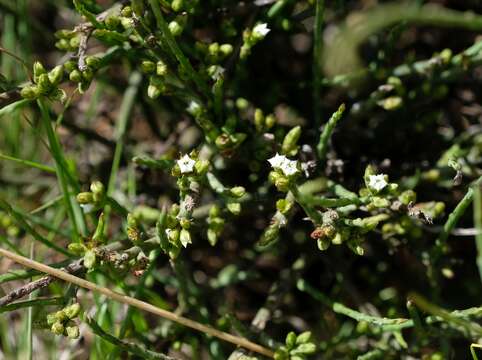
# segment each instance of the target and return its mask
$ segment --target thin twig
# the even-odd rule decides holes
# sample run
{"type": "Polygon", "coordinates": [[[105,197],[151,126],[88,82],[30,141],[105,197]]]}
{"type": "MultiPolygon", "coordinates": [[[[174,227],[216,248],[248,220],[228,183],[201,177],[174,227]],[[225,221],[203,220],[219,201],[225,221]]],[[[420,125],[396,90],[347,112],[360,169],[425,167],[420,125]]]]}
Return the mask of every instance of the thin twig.
{"type": "Polygon", "coordinates": [[[275,354],[271,350],[248,340],[216,329],[170,312],[143,301],[121,294],[78,277],[27,258],[1,248],[0,249],[0,255],[4,256],[14,261],[27,267],[32,268],[84,288],[100,293],[113,300],[129,305],[172,321],[206,334],[213,336],[225,341],[245,348],[268,357],[273,358],[275,354]]]}

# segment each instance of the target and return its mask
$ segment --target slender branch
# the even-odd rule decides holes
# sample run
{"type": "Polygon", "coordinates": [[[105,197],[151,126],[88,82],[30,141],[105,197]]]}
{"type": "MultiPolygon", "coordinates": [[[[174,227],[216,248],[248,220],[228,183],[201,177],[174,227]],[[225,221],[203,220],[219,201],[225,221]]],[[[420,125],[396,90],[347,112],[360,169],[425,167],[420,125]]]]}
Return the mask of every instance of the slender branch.
{"type": "Polygon", "coordinates": [[[325,126],[320,137],[319,142],[317,146],[317,151],[320,162],[325,160],[326,155],[328,148],[328,144],[335,127],[338,122],[343,114],[345,110],[345,105],[341,104],[337,111],[333,113],[327,124],[325,126]]]}
{"type": "Polygon", "coordinates": [[[125,341],[105,332],[92,318],[88,317],[86,319],[87,324],[91,327],[92,331],[103,339],[117,346],[124,350],[136,355],[149,359],[172,360],[176,359],[167,355],[149,350],[137,344],[125,341]]]}
{"type": "Polygon", "coordinates": [[[0,255],[4,256],[14,261],[27,267],[32,268],[84,288],[100,293],[113,300],[122,303],[132,306],[158,316],[220,339],[233,344],[244,347],[252,351],[271,358],[275,357],[273,351],[251,341],[216,329],[210,326],[205,325],[160,308],[148,303],[116,292],[65,272],[16,254],[7,250],[0,248],[0,255]]]}

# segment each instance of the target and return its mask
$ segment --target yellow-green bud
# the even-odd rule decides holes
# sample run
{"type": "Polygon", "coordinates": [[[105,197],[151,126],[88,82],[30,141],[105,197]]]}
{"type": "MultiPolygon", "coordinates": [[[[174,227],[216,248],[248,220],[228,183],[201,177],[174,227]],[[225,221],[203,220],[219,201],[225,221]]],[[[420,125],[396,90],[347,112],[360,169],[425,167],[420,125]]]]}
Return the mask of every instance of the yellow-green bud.
{"type": "Polygon", "coordinates": [[[192,243],[191,236],[189,231],[185,229],[182,229],[180,232],[180,240],[181,244],[185,247],[187,247],[187,245],[192,243]]]}
{"type": "Polygon", "coordinates": [[[80,44],[80,38],[79,36],[75,36],[71,38],[69,42],[69,46],[74,49],[78,48],[80,44]]]}
{"type": "Polygon", "coordinates": [[[49,81],[54,85],[56,85],[62,81],[63,76],[64,72],[64,68],[63,65],[58,65],[51,70],[48,75],[49,81]]]}
{"type": "Polygon", "coordinates": [[[82,74],[78,69],[74,69],[69,75],[69,79],[74,82],[76,83],[80,83],[82,80],[82,74]]]}
{"type": "Polygon", "coordinates": [[[89,204],[93,202],[93,194],[90,192],[82,192],[78,194],[77,195],[77,202],[80,204],[89,204]]]}
{"type": "Polygon", "coordinates": [[[101,62],[100,58],[96,56],[87,56],[85,60],[85,61],[87,65],[88,66],[94,69],[96,69],[100,66],[100,62],[101,62]]]}
{"type": "Polygon", "coordinates": [[[182,34],[183,30],[183,28],[179,22],[174,20],[175,21],[171,21],[168,25],[168,27],[171,33],[174,37],[176,37],[182,34]]]}
{"type": "Polygon", "coordinates": [[[144,73],[149,74],[153,73],[156,69],[156,65],[153,61],[147,60],[141,62],[141,69],[144,73]]]}
{"type": "Polygon", "coordinates": [[[168,70],[167,66],[164,61],[160,60],[159,60],[156,65],[156,74],[160,76],[164,76],[166,75],[168,70]]]}
{"type": "Polygon", "coordinates": [[[184,1],[182,0],[173,0],[171,4],[171,8],[176,12],[180,12],[182,9],[183,11],[184,1]]]}
{"type": "Polygon", "coordinates": [[[231,202],[227,204],[227,209],[234,215],[239,215],[241,211],[241,204],[238,202],[231,202]]]}
{"type": "Polygon", "coordinates": [[[71,339],[75,339],[79,338],[80,334],[79,327],[77,326],[69,326],[65,328],[67,336],[67,337],[71,339]]]}
{"type": "Polygon", "coordinates": [[[300,126],[296,126],[289,131],[284,138],[282,145],[281,152],[283,154],[293,156],[297,154],[298,148],[297,143],[301,134],[301,128],[300,126]]]}
{"type": "Polygon", "coordinates": [[[208,171],[210,164],[208,160],[200,159],[201,160],[197,160],[194,166],[196,171],[196,174],[200,176],[204,175],[208,171]]]}
{"type": "Polygon", "coordinates": [[[265,121],[265,125],[267,129],[270,129],[275,125],[276,121],[276,117],[272,114],[270,114],[266,116],[265,121]]]}
{"type": "Polygon", "coordinates": [[[219,48],[220,51],[225,57],[230,55],[233,51],[233,46],[230,44],[222,44],[219,48]]]}
{"type": "Polygon", "coordinates": [[[392,111],[398,109],[403,105],[403,101],[401,97],[397,96],[391,96],[378,102],[378,105],[388,111],[392,111]]]}
{"type": "Polygon", "coordinates": [[[120,20],[118,16],[114,15],[110,15],[105,19],[105,23],[108,29],[109,28],[111,30],[115,30],[120,23],[120,20]]]}
{"type": "Polygon", "coordinates": [[[84,256],[84,264],[85,268],[90,269],[91,269],[95,266],[96,260],[96,255],[94,251],[89,249],[90,250],[87,250],[84,256]]]}
{"type": "Polygon", "coordinates": [[[83,71],[82,72],[82,77],[85,81],[89,82],[93,79],[94,75],[94,73],[92,69],[88,67],[83,71]]]}
{"type": "Polygon", "coordinates": [[[173,244],[177,245],[177,244],[179,240],[180,233],[178,229],[168,229],[167,232],[167,234],[169,242],[173,243],[173,244]]]}
{"type": "Polygon", "coordinates": [[[230,191],[231,195],[237,198],[240,198],[245,195],[246,191],[244,187],[240,186],[237,186],[230,189],[230,191]]]}
{"type": "Polygon", "coordinates": [[[72,243],[68,245],[68,250],[76,255],[83,255],[87,249],[83,244],[77,243],[72,243]]]}
{"type": "Polygon", "coordinates": [[[129,6],[125,6],[121,11],[121,15],[125,17],[131,17],[133,13],[132,10],[133,9],[129,6]]]}
{"type": "Polygon", "coordinates": [[[40,92],[38,87],[34,85],[28,85],[24,87],[23,87],[20,93],[23,98],[31,100],[37,99],[40,95],[40,92]]]}
{"type": "Polygon", "coordinates": [[[49,79],[49,78],[48,74],[44,73],[44,74],[39,75],[37,85],[38,83],[38,87],[41,94],[47,94],[52,89],[52,85],[49,79]]]}
{"type": "Polygon", "coordinates": [[[407,190],[403,192],[402,192],[398,198],[401,203],[405,205],[407,205],[411,202],[415,202],[416,200],[416,193],[412,190],[407,190]]]}
{"type": "Polygon", "coordinates": [[[56,321],[51,327],[51,331],[56,335],[62,335],[64,332],[64,326],[60,321],[56,321]]]}
{"type": "Polygon", "coordinates": [[[80,312],[81,308],[79,303],[75,303],[67,307],[63,310],[68,319],[72,319],[78,316],[80,312]]]}
{"type": "Polygon", "coordinates": [[[288,349],[292,349],[295,346],[297,337],[295,333],[291,331],[291,333],[290,331],[286,337],[285,342],[285,343],[288,349]]]}
{"type": "Polygon", "coordinates": [[[191,227],[191,221],[185,218],[181,218],[183,219],[180,219],[179,223],[182,228],[187,230],[188,229],[191,227]]]}
{"type": "Polygon", "coordinates": [[[40,75],[48,73],[44,67],[40,62],[36,61],[33,65],[33,72],[34,80],[37,84],[40,75]]]}

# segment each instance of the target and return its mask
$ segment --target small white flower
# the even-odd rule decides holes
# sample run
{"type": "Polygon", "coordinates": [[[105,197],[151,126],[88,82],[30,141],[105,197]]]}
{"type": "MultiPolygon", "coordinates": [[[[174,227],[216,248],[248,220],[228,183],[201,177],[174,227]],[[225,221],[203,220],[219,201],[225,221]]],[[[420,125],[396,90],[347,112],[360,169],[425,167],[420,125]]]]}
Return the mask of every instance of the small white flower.
{"type": "Polygon", "coordinates": [[[281,170],[284,174],[284,175],[289,176],[293,175],[299,172],[298,166],[298,162],[295,160],[291,160],[286,157],[287,156],[277,154],[276,152],[276,155],[268,160],[268,161],[273,168],[281,170]]]}
{"type": "Polygon", "coordinates": [[[385,181],[385,176],[384,174],[381,174],[377,175],[370,175],[369,178],[369,182],[368,187],[373,190],[378,191],[380,191],[384,189],[388,184],[386,180],[385,181]]]}
{"type": "Polygon", "coordinates": [[[295,174],[299,172],[298,166],[298,162],[296,160],[292,160],[286,159],[286,161],[279,167],[286,176],[290,176],[295,174]]]}
{"type": "Polygon", "coordinates": [[[176,161],[180,169],[181,173],[181,174],[190,173],[194,170],[194,166],[196,162],[196,161],[189,157],[189,155],[185,154],[183,157],[176,161]]]}
{"type": "Polygon", "coordinates": [[[257,38],[261,39],[265,37],[270,31],[270,29],[268,28],[266,23],[258,23],[253,29],[253,35],[257,38]]]}
{"type": "Polygon", "coordinates": [[[211,77],[214,81],[218,81],[223,75],[225,71],[225,70],[222,66],[216,65],[209,67],[209,73],[211,77]]]}
{"type": "Polygon", "coordinates": [[[92,204],[80,204],[80,206],[85,214],[91,213],[94,209],[94,205],[92,204]]]}
{"type": "Polygon", "coordinates": [[[194,115],[199,111],[201,107],[199,103],[197,101],[192,100],[189,104],[187,110],[190,114],[194,115]]]}
{"type": "Polygon", "coordinates": [[[268,161],[273,168],[280,168],[283,163],[287,160],[286,156],[281,155],[277,153],[276,154],[276,155],[268,160],[268,161]]]}

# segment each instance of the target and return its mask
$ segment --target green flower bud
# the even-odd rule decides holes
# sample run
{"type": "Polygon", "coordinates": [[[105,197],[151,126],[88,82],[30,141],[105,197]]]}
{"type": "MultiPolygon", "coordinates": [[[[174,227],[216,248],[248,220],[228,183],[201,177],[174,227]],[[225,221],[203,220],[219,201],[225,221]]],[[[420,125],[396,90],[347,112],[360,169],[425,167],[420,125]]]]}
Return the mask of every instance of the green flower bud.
{"type": "Polygon", "coordinates": [[[296,340],[296,344],[303,344],[308,343],[311,338],[311,334],[312,335],[310,331],[306,331],[297,336],[296,340]]]}
{"type": "Polygon", "coordinates": [[[194,166],[195,170],[197,175],[202,176],[206,174],[209,169],[210,165],[210,163],[208,160],[200,159],[202,160],[197,160],[194,166]]]}
{"type": "Polygon", "coordinates": [[[69,41],[65,39],[58,40],[60,41],[55,42],[55,47],[60,50],[68,51],[70,48],[69,41]]]}
{"type": "Polygon", "coordinates": [[[28,85],[24,87],[23,87],[20,93],[21,96],[26,99],[32,100],[36,99],[40,96],[40,92],[39,88],[35,85],[28,85]]]}
{"type": "Polygon", "coordinates": [[[329,239],[325,238],[319,238],[318,240],[317,238],[317,243],[319,250],[324,251],[328,249],[331,243],[329,239]]]}
{"type": "Polygon", "coordinates": [[[51,327],[51,331],[56,335],[62,335],[64,332],[64,326],[61,322],[57,321],[51,327]]]}
{"type": "Polygon", "coordinates": [[[144,60],[146,61],[142,61],[141,65],[141,69],[144,73],[149,74],[153,73],[156,69],[156,63],[152,62],[154,61],[144,60]]]}
{"type": "Polygon", "coordinates": [[[169,242],[175,245],[177,245],[179,240],[180,234],[180,233],[178,229],[167,229],[166,231],[169,242]]]}
{"type": "Polygon", "coordinates": [[[67,307],[63,310],[68,319],[73,319],[77,317],[80,313],[81,308],[79,303],[75,303],[67,307]]]}
{"type": "Polygon", "coordinates": [[[182,228],[188,230],[191,226],[191,221],[189,219],[183,218],[179,220],[179,223],[182,228]]]}
{"type": "Polygon", "coordinates": [[[49,81],[54,85],[55,85],[59,84],[62,80],[64,72],[64,68],[63,65],[58,65],[51,70],[48,75],[49,81]]]}
{"type": "Polygon", "coordinates": [[[244,98],[237,98],[236,101],[236,107],[240,110],[246,110],[249,106],[249,101],[244,98]]]}
{"type": "Polygon", "coordinates": [[[178,12],[182,11],[184,6],[184,0],[173,0],[171,4],[171,7],[173,11],[178,12]]]}
{"type": "Polygon", "coordinates": [[[229,147],[232,143],[230,138],[229,135],[225,134],[221,134],[215,139],[215,143],[218,148],[222,150],[229,148],[229,147]]]}
{"type": "Polygon", "coordinates": [[[38,88],[41,94],[48,94],[52,89],[52,85],[49,79],[49,78],[48,74],[44,73],[44,74],[39,75],[37,85],[38,83],[38,88]]]}
{"type": "Polygon", "coordinates": [[[132,8],[130,6],[126,6],[122,8],[121,12],[120,12],[122,16],[127,17],[131,17],[133,14],[132,8]]]}
{"type": "Polygon", "coordinates": [[[272,114],[270,114],[266,116],[265,121],[265,125],[267,129],[270,129],[275,125],[276,121],[276,117],[272,114]]]}
{"type": "Polygon", "coordinates": [[[154,99],[158,98],[163,92],[163,88],[156,85],[150,84],[148,87],[147,94],[149,98],[154,99]]]}
{"type": "Polygon", "coordinates": [[[230,44],[222,44],[219,48],[219,50],[224,57],[226,57],[230,55],[233,51],[233,46],[230,44]]]}
{"type": "Polygon", "coordinates": [[[265,121],[264,115],[262,110],[258,108],[256,110],[255,108],[254,119],[255,126],[257,131],[262,131],[264,127],[265,121]]]}
{"type": "Polygon", "coordinates": [[[231,202],[227,204],[227,209],[234,215],[239,215],[241,211],[241,204],[237,202],[231,202]]]}
{"type": "Polygon", "coordinates": [[[93,78],[94,77],[94,73],[92,69],[88,67],[83,71],[82,72],[82,77],[86,82],[90,82],[93,78]]]}
{"type": "Polygon", "coordinates": [[[82,192],[78,194],[77,195],[77,202],[80,204],[89,204],[93,203],[93,194],[90,192],[82,192]]]}
{"type": "Polygon", "coordinates": [[[441,58],[443,63],[446,64],[447,64],[451,61],[452,57],[453,54],[451,49],[445,48],[447,49],[442,50],[440,54],[440,58],[441,58]]]}
{"type": "Polygon", "coordinates": [[[87,249],[83,244],[79,243],[72,243],[68,245],[68,247],[69,251],[76,255],[83,255],[87,249]]]}
{"type": "Polygon", "coordinates": [[[264,232],[259,242],[258,243],[259,246],[263,247],[267,246],[271,244],[277,240],[279,235],[279,227],[276,225],[272,225],[274,226],[269,226],[264,232]]]}
{"type": "Polygon", "coordinates": [[[182,245],[186,248],[188,244],[190,244],[192,243],[191,236],[189,231],[185,229],[180,230],[180,234],[179,238],[182,245]]]}
{"type": "Polygon", "coordinates": [[[295,348],[294,347],[296,343],[297,337],[295,333],[293,332],[289,332],[286,337],[285,342],[286,345],[289,350],[293,348],[295,348]]]}
{"type": "Polygon", "coordinates": [[[96,262],[96,255],[94,251],[89,249],[89,250],[86,251],[83,260],[84,258],[84,264],[85,268],[90,269],[91,269],[95,266],[96,262]]]}
{"type": "Polygon", "coordinates": [[[181,35],[183,31],[183,27],[181,25],[178,21],[174,20],[175,21],[171,21],[168,25],[168,27],[172,35],[172,36],[176,37],[181,35]]]}
{"type": "Polygon", "coordinates": [[[277,189],[282,192],[286,192],[289,190],[289,186],[290,182],[288,178],[282,175],[275,180],[274,184],[277,189]]]}
{"type": "Polygon", "coordinates": [[[312,343],[306,343],[299,345],[292,353],[291,351],[291,355],[298,355],[296,354],[308,355],[312,354],[316,352],[316,345],[312,343]]]}
{"type": "Polygon", "coordinates": [[[51,326],[55,323],[59,321],[55,313],[50,313],[52,314],[47,314],[47,324],[51,326]]]}
{"type": "Polygon", "coordinates": [[[245,188],[241,186],[237,186],[230,189],[230,193],[233,197],[240,198],[244,196],[246,192],[245,188]]]}
{"type": "Polygon", "coordinates": [[[98,223],[95,231],[93,237],[92,235],[92,239],[96,244],[103,243],[106,241],[104,233],[105,231],[105,217],[103,213],[101,213],[99,217],[98,223]]]}
{"type": "Polygon", "coordinates": [[[290,211],[293,205],[293,202],[291,202],[285,199],[281,199],[276,202],[276,207],[279,212],[285,215],[290,211]]]}
{"type": "Polygon", "coordinates": [[[167,74],[168,70],[168,68],[164,61],[160,60],[159,60],[156,65],[156,74],[160,76],[164,76],[167,74]]]}
{"type": "Polygon", "coordinates": [[[68,326],[67,328],[66,326],[66,331],[67,337],[71,339],[75,339],[79,338],[80,334],[79,327],[77,326],[68,326]]]}
{"type": "Polygon", "coordinates": [[[407,190],[403,192],[402,192],[398,198],[401,203],[405,205],[407,205],[411,202],[416,202],[416,193],[412,190],[407,190]]]}
{"type": "Polygon", "coordinates": [[[72,49],[77,49],[79,47],[80,43],[80,37],[78,36],[73,36],[69,41],[69,47],[72,49]]]}
{"type": "Polygon", "coordinates": [[[209,242],[211,246],[215,246],[218,240],[218,231],[214,230],[215,229],[208,228],[207,233],[207,237],[209,242]]]}
{"type": "Polygon", "coordinates": [[[282,145],[281,152],[282,154],[292,156],[296,155],[298,148],[297,143],[300,137],[301,133],[301,128],[300,126],[296,126],[289,131],[284,138],[282,145]]]}
{"type": "Polygon", "coordinates": [[[101,64],[101,60],[99,57],[95,56],[87,56],[85,60],[86,64],[93,69],[95,69],[99,68],[101,64]]]}
{"type": "Polygon", "coordinates": [[[120,24],[120,19],[118,16],[114,15],[109,15],[104,21],[108,29],[113,30],[115,30],[120,24]]]}
{"type": "Polygon", "coordinates": [[[76,83],[80,83],[82,80],[82,73],[77,69],[76,69],[71,72],[70,71],[69,78],[70,80],[76,83]]]}
{"type": "Polygon", "coordinates": [[[392,111],[400,108],[403,104],[403,100],[401,97],[397,96],[392,96],[379,101],[378,102],[377,104],[383,108],[388,111],[392,111]]]}
{"type": "Polygon", "coordinates": [[[33,65],[33,73],[34,81],[37,83],[39,79],[40,75],[44,74],[48,73],[47,72],[43,65],[38,61],[36,61],[33,65]]]}
{"type": "Polygon", "coordinates": [[[61,88],[56,88],[51,91],[48,96],[49,98],[50,99],[54,101],[59,101],[64,102],[67,97],[67,95],[64,90],[60,89],[61,88]]]}

